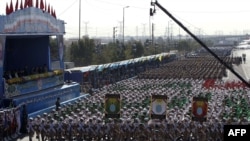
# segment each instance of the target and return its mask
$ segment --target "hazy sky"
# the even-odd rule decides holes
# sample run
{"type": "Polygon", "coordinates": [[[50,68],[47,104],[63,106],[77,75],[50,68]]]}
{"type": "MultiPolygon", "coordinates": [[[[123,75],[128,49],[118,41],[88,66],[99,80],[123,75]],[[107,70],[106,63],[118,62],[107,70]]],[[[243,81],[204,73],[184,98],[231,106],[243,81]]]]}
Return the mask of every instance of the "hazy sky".
{"type": "MultiPolygon", "coordinates": [[[[213,34],[242,34],[250,31],[250,0],[158,0],[159,3],[177,18],[195,34],[199,34],[200,33],[204,35],[213,34]]],[[[123,11],[123,7],[128,6],[125,10],[125,35],[138,36],[144,35],[149,36],[149,23],[150,19],[149,14],[150,4],[151,0],[81,0],[81,35],[87,34],[92,37],[99,36],[108,36],[112,37],[113,33],[113,27],[117,27],[117,34],[120,34],[122,29],[123,11]],[[86,26],[88,30],[84,30],[86,26]]],[[[65,37],[78,37],[79,19],[79,0],[46,0],[46,3],[52,5],[56,12],[58,18],[64,20],[66,23],[66,32],[65,37]]],[[[170,29],[172,29],[174,35],[179,34],[186,35],[168,16],[156,7],[157,10],[155,16],[150,20],[155,23],[155,35],[167,35],[168,24],[170,29]]],[[[5,14],[6,2],[10,3],[11,0],[0,0],[0,14],[5,14]]],[[[15,6],[16,0],[12,0],[15,6]]],[[[33,0],[35,4],[36,0],[33,0]]]]}

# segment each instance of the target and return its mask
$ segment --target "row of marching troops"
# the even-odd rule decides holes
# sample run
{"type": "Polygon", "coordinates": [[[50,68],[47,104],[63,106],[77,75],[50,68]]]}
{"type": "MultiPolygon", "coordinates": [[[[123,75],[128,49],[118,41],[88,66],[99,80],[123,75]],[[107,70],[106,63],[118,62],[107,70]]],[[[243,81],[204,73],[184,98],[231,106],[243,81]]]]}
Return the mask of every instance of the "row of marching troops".
{"type": "MultiPolygon", "coordinates": [[[[126,140],[131,139],[141,141],[153,140],[162,141],[174,140],[178,138],[185,140],[192,138],[201,141],[219,141],[223,139],[223,124],[249,124],[249,120],[244,119],[246,115],[239,116],[238,120],[231,106],[242,98],[249,102],[249,94],[243,96],[249,89],[242,90],[240,89],[236,91],[216,89],[208,90],[201,87],[203,80],[179,79],[162,80],[140,79],[127,79],[116,84],[105,87],[100,91],[94,91],[91,96],[75,102],[73,103],[61,105],[58,111],[54,110],[50,113],[45,113],[42,115],[29,119],[28,126],[27,125],[30,139],[31,139],[35,136],[40,140],[106,140],[126,140]],[[191,102],[182,102],[181,95],[189,101],[194,95],[202,95],[208,92],[212,94],[209,102],[207,121],[202,123],[194,121],[192,121],[190,113],[191,102]],[[172,97],[169,102],[173,107],[168,106],[166,120],[155,121],[149,118],[149,111],[150,105],[149,95],[153,93],[156,94],[161,94],[165,93],[169,98],[172,97]],[[104,111],[103,105],[105,96],[107,93],[112,94],[121,94],[123,99],[122,101],[121,114],[119,119],[107,119],[103,111],[104,111]],[[230,101],[228,106],[225,106],[223,101],[225,97],[234,97],[232,102],[230,99],[224,101],[230,101]],[[230,117],[221,118],[226,114],[230,117]],[[177,105],[180,101],[183,105],[177,106],[177,105]],[[168,85],[172,83],[174,85],[168,85]]],[[[245,106],[241,108],[247,110],[245,106]]],[[[240,105],[238,109],[241,109],[240,105]]]]}
{"type": "Polygon", "coordinates": [[[25,106],[24,104],[20,104],[19,106],[0,110],[0,141],[4,140],[5,141],[12,140],[16,138],[23,133],[26,133],[27,117],[25,106]]]}
{"type": "Polygon", "coordinates": [[[223,139],[223,123],[203,123],[184,120],[180,122],[163,120],[150,120],[143,122],[137,119],[108,119],[104,121],[96,117],[90,118],[83,116],[79,115],[73,116],[67,116],[65,119],[61,118],[53,118],[52,115],[43,115],[42,117],[38,116],[35,118],[30,118],[28,122],[28,130],[30,141],[35,135],[37,140],[43,140],[41,141],[50,140],[91,140],[97,141],[104,140],[112,140],[116,141],[125,140],[148,141],[171,141],[179,139],[180,140],[198,140],[200,141],[217,140],[219,141],[223,139]]]}
{"type": "MultiPolygon", "coordinates": [[[[202,57],[190,58],[183,60],[178,60],[165,64],[164,64],[159,68],[146,71],[138,75],[139,78],[155,79],[180,78],[184,78],[205,79],[220,79],[227,76],[226,67],[222,65],[219,61],[214,58],[210,56],[208,57],[202,57]]],[[[221,58],[228,66],[232,67],[233,64],[239,64],[239,59],[236,57],[223,57],[225,58],[221,58]]]]}

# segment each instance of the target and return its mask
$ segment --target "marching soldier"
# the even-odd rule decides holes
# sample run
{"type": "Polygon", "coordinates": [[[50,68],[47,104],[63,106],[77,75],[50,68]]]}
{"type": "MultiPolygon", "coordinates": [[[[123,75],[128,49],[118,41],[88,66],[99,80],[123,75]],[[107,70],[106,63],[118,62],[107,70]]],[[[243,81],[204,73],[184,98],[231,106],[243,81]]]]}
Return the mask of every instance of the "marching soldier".
{"type": "Polygon", "coordinates": [[[55,139],[54,138],[55,133],[56,135],[55,125],[53,124],[55,124],[53,119],[50,119],[50,120],[47,126],[48,128],[47,132],[48,130],[48,138],[51,140],[55,139]]]}
{"type": "Polygon", "coordinates": [[[4,122],[4,133],[7,140],[10,140],[11,138],[11,125],[10,112],[8,109],[6,112],[5,110],[4,120],[5,124],[4,122]]]}
{"type": "Polygon", "coordinates": [[[84,131],[85,133],[84,126],[84,122],[83,118],[80,118],[80,120],[77,127],[77,140],[83,140],[84,138],[84,133],[85,135],[84,131]]]}
{"type": "Polygon", "coordinates": [[[16,107],[14,111],[15,113],[14,112],[15,116],[17,125],[16,131],[16,135],[20,135],[21,133],[20,134],[21,125],[20,112],[20,107],[18,107],[20,106],[16,107]]]}
{"type": "Polygon", "coordinates": [[[29,141],[32,141],[32,138],[34,134],[34,130],[33,126],[34,128],[34,123],[33,118],[30,118],[28,122],[28,126],[27,129],[29,137],[29,141]]]}
{"type": "Polygon", "coordinates": [[[115,123],[114,121],[113,127],[112,131],[113,129],[113,138],[115,141],[120,140],[120,127],[118,121],[116,121],[115,123]]]}
{"type": "Polygon", "coordinates": [[[69,117],[69,122],[67,124],[67,128],[66,132],[67,130],[66,135],[66,139],[68,140],[72,140],[73,126],[73,121],[72,117],[69,117]]]}
{"type": "Polygon", "coordinates": [[[4,137],[4,111],[0,111],[0,133],[1,141],[3,141],[4,137]]]}
{"type": "Polygon", "coordinates": [[[33,119],[33,128],[36,135],[36,139],[40,140],[40,131],[39,126],[40,128],[41,118],[39,114],[35,119],[34,121],[33,119]]]}
{"type": "Polygon", "coordinates": [[[63,118],[61,117],[60,116],[59,120],[56,125],[56,139],[58,140],[62,140],[62,135],[64,132],[63,126],[64,126],[63,122],[63,118]]]}
{"type": "Polygon", "coordinates": [[[11,138],[15,138],[17,136],[13,133],[15,133],[17,125],[16,122],[15,113],[14,115],[15,111],[14,113],[14,108],[13,108],[9,110],[11,111],[9,113],[10,125],[10,134],[11,138]]]}
{"type": "Polygon", "coordinates": [[[45,137],[47,132],[46,127],[47,125],[44,118],[43,119],[42,117],[41,122],[39,126],[39,133],[40,131],[42,141],[45,141],[45,137]]]}

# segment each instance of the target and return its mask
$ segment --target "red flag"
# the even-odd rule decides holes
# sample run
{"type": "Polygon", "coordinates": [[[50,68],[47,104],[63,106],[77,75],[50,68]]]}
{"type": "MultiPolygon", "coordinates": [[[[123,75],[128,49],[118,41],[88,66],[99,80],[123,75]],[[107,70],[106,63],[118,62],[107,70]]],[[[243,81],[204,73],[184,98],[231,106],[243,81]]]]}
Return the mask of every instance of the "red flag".
{"type": "Polygon", "coordinates": [[[45,5],[44,9],[45,7],[44,11],[47,12],[47,9],[46,0],[45,1],[45,5]]]}
{"type": "Polygon", "coordinates": [[[28,7],[28,4],[29,0],[25,0],[24,4],[24,8],[28,7]]]}
{"type": "Polygon", "coordinates": [[[44,5],[43,0],[40,0],[40,9],[43,10],[44,9],[44,5]]]}
{"type": "Polygon", "coordinates": [[[48,12],[50,15],[50,4],[48,4],[48,12]]]}
{"type": "Polygon", "coordinates": [[[54,11],[54,17],[57,18],[56,15],[55,9],[54,11]]]}
{"type": "Polygon", "coordinates": [[[16,12],[18,9],[18,2],[19,4],[18,0],[16,1],[15,10],[16,12]]]}
{"type": "Polygon", "coordinates": [[[6,15],[10,14],[9,13],[9,7],[7,2],[6,4],[6,15]]]}
{"type": "Polygon", "coordinates": [[[36,8],[38,8],[38,0],[36,0],[36,8]]]}
{"type": "Polygon", "coordinates": [[[14,109],[12,112],[14,113],[14,116],[11,122],[11,128],[12,132],[15,132],[17,127],[16,117],[14,109]]]}
{"type": "Polygon", "coordinates": [[[9,10],[9,14],[13,12],[13,7],[12,0],[11,1],[9,10]]]}
{"type": "Polygon", "coordinates": [[[22,0],[21,0],[20,7],[20,9],[23,9],[23,4],[22,0]]]}
{"type": "Polygon", "coordinates": [[[51,5],[51,14],[53,17],[54,12],[53,14],[53,7],[51,5]]]}
{"type": "Polygon", "coordinates": [[[33,7],[33,0],[28,0],[28,5],[29,7],[33,7]]]}

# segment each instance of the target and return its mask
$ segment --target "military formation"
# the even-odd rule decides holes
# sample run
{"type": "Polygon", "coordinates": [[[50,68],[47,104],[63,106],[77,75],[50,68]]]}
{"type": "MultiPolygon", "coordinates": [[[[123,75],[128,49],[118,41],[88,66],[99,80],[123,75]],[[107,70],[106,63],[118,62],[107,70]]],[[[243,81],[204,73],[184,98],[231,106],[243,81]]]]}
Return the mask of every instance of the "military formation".
{"type": "MultiPolygon", "coordinates": [[[[180,78],[184,78],[203,79],[222,79],[223,77],[227,77],[226,67],[224,66],[217,60],[214,57],[208,56],[204,57],[198,57],[185,59],[181,60],[177,60],[169,63],[164,64],[159,68],[146,71],[138,75],[139,78],[156,79],[180,78]]],[[[228,66],[232,67],[232,64],[240,65],[242,62],[240,57],[223,57],[222,59],[228,66]]]]}
{"type": "MultiPolygon", "coordinates": [[[[193,58],[185,60],[180,60],[161,65],[159,69],[151,69],[138,75],[138,77],[127,79],[95,89],[92,88],[92,93],[89,97],[75,101],[74,103],[65,104],[61,104],[59,108],[35,117],[27,119],[26,129],[29,136],[30,140],[34,139],[43,141],[52,140],[65,140],[94,141],[109,140],[119,141],[123,140],[148,141],[166,141],[181,140],[218,141],[223,140],[223,126],[226,124],[249,124],[250,118],[250,110],[248,106],[250,101],[250,97],[249,88],[236,81],[224,82],[221,78],[226,76],[224,67],[215,60],[209,57],[207,58],[193,58]],[[167,95],[166,119],[152,119],[150,111],[151,109],[151,95],[167,95]],[[117,94],[121,95],[121,101],[120,114],[119,118],[106,118],[104,107],[106,94],[117,94]],[[193,97],[203,97],[208,99],[208,112],[206,116],[206,120],[202,122],[192,120],[192,113],[191,113],[193,97]],[[203,72],[202,68],[206,68],[203,72]]],[[[13,128],[4,128],[3,140],[9,140],[19,134],[19,128],[12,130],[13,128]]],[[[4,118],[14,114],[4,112],[2,119],[3,125],[17,121],[12,118],[4,118]]],[[[226,58],[223,60],[230,65],[239,63],[238,58],[226,58]]]]}
{"type": "MultiPolygon", "coordinates": [[[[249,105],[250,97],[248,88],[234,89],[227,89],[221,88],[207,89],[202,86],[205,80],[191,79],[139,79],[135,78],[121,81],[93,91],[93,95],[83,100],[79,100],[73,103],[61,106],[58,111],[54,110],[49,113],[45,113],[34,118],[30,118],[28,124],[28,132],[31,139],[35,135],[37,139],[44,140],[116,140],[161,141],[170,141],[178,139],[185,139],[206,141],[211,140],[223,140],[223,125],[228,124],[249,124],[250,118],[250,109],[244,105],[249,105]],[[150,100],[152,94],[163,95],[167,95],[168,101],[166,119],[163,120],[151,119],[150,114],[150,100]],[[193,121],[191,117],[191,101],[194,96],[207,97],[209,101],[207,120],[204,122],[193,121]],[[121,113],[120,118],[106,118],[104,110],[104,99],[106,94],[120,94],[122,98],[121,101],[121,113]]],[[[222,80],[214,83],[224,83],[222,80]]]]}

